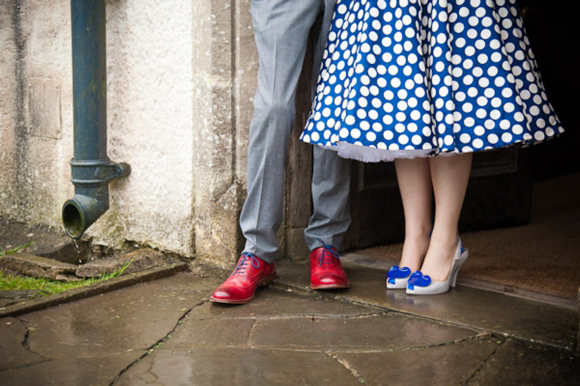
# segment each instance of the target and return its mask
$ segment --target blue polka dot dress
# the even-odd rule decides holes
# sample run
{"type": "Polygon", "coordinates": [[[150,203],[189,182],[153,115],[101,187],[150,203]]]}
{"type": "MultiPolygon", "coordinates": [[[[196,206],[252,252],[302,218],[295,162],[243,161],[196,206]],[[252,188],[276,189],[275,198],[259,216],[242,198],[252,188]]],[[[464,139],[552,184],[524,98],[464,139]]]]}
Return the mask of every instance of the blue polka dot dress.
{"type": "Polygon", "coordinates": [[[526,145],[546,140],[564,131],[547,97],[515,0],[338,0],[322,63],[314,100],[301,140],[338,151],[340,156],[368,162],[388,161],[397,158],[411,158],[489,150],[519,143],[526,145]]]}

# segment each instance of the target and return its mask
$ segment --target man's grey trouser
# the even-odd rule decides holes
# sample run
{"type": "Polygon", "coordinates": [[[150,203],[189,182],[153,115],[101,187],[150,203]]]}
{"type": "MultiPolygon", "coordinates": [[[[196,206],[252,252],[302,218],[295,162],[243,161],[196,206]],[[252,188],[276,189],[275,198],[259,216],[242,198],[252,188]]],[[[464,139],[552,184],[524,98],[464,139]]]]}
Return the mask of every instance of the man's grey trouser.
{"type": "MultiPolygon", "coordinates": [[[[317,79],[329,27],[336,0],[252,0],[252,14],[255,37],[259,57],[258,88],[254,102],[254,114],[250,129],[250,139],[248,153],[248,186],[247,197],[241,213],[240,225],[247,242],[243,252],[250,252],[270,263],[274,261],[278,247],[276,232],[281,224],[283,211],[285,164],[288,151],[289,136],[295,121],[295,100],[297,85],[306,51],[309,33],[312,27],[314,38],[313,85],[317,79]]],[[[348,199],[351,168],[349,161],[339,158],[335,152],[314,147],[312,187],[313,213],[305,233],[305,239],[310,250],[320,246],[317,237],[338,248],[350,222],[348,199]]]]}

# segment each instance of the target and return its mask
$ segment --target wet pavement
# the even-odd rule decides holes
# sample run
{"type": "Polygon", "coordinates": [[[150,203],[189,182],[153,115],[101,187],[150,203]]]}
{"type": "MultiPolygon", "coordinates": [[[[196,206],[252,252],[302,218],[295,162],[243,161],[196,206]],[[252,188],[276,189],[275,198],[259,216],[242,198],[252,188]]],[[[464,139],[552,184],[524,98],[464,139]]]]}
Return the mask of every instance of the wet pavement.
{"type": "Polygon", "coordinates": [[[143,283],[39,311],[0,318],[0,385],[325,385],[405,385],[416,384],[439,385],[580,385],[580,357],[576,350],[579,311],[460,285],[447,294],[428,297],[406,296],[402,291],[385,291],[385,270],[346,263],[352,289],[330,292],[313,292],[308,289],[308,266],[302,262],[283,262],[277,265],[280,278],[268,288],[258,290],[255,300],[247,305],[229,306],[209,303],[208,296],[227,274],[196,267],[194,271],[143,283]]]}

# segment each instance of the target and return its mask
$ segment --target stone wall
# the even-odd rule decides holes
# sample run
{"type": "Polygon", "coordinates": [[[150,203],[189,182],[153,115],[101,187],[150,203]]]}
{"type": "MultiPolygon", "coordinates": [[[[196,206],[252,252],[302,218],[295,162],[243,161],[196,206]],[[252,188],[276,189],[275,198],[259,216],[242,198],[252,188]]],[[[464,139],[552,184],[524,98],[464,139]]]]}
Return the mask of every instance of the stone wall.
{"type": "Polygon", "coordinates": [[[195,145],[194,149],[195,199],[195,240],[197,256],[203,259],[210,259],[226,265],[235,260],[243,245],[238,225],[238,217],[245,193],[248,132],[253,107],[252,103],[256,85],[257,58],[253,38],[249,0],[229,1],[207,1],[196,1],[193,13],[193,29],[194,105],[195,145]]]}
{"type": "Polygon", "coordinates": [[[0,167],[0,216],[34,224],[58,225],[60,220],[60,206],[72,191],[69,187],[70,169],[68,162],[72,154],[72,83],[70,49],[70,14],[68,2],[63,0],[48,2],[37,0],[22,1],[12,0],[0,0],[0,75],[0,167]]]}
{"type": "MultiPolygon", "coordinates": [[[[249,1],[177,0],[145,3],[137,0],[107,0],[108,154],[113,161],[130,163],[133,172],[128,178],[110,183],[111,207],[84,235],[95,243],[117,247],[128,241],[217,262],[224,265],[232,262],[240,244],[237,217],[244,193],[245,155],[255,72],[253,40],[249,15],[249,1]]],[[[61,228],[61,205],[75,193],[70,180],[70,160],[73,154],[72,85],[70,2],[66,0],[0,0],[0,119],[0,216],[6,219],[61,228]]]]}

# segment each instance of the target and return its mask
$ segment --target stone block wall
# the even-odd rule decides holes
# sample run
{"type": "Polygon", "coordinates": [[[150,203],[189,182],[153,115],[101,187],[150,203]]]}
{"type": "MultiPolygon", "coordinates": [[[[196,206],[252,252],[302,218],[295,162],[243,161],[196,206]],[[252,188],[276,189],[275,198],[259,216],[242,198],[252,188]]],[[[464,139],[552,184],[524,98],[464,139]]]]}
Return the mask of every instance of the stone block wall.
{"type": "Polygon", "coordinates": [[[69,191],[70,167],[66,164],[72,155],[72,75],[70,52],[70,12],[66,1],[45,2],[38,0],[21,1],[13,0],[0,0],[0,7],[0,98],[0,216],[29,223],[55,225],[59,223],[60,208],[69,191]]]}
{"type": "MultiPolygon", "coordinates": [[[[144,3],[137,0],[107,0],[107,74],[108,154],[113,161],[130,163],[132,170],[130,177],[110,183],[111,207],[84,235],[95,243],[117,247],[128,241],[214,262],[225,267],[235,261],[242,245],[237,219],[245,194],[247,142],[256,84],[257,57],[254,45],[249,0],[176,0],[144,3]]],[[[69,165],[73,152],[72,74],[70,4],[69,0],[0,0],[0,112],[0,217],[32,224],[47,225],[61,230],[61,205],[74,194],[69,165]]]]}

